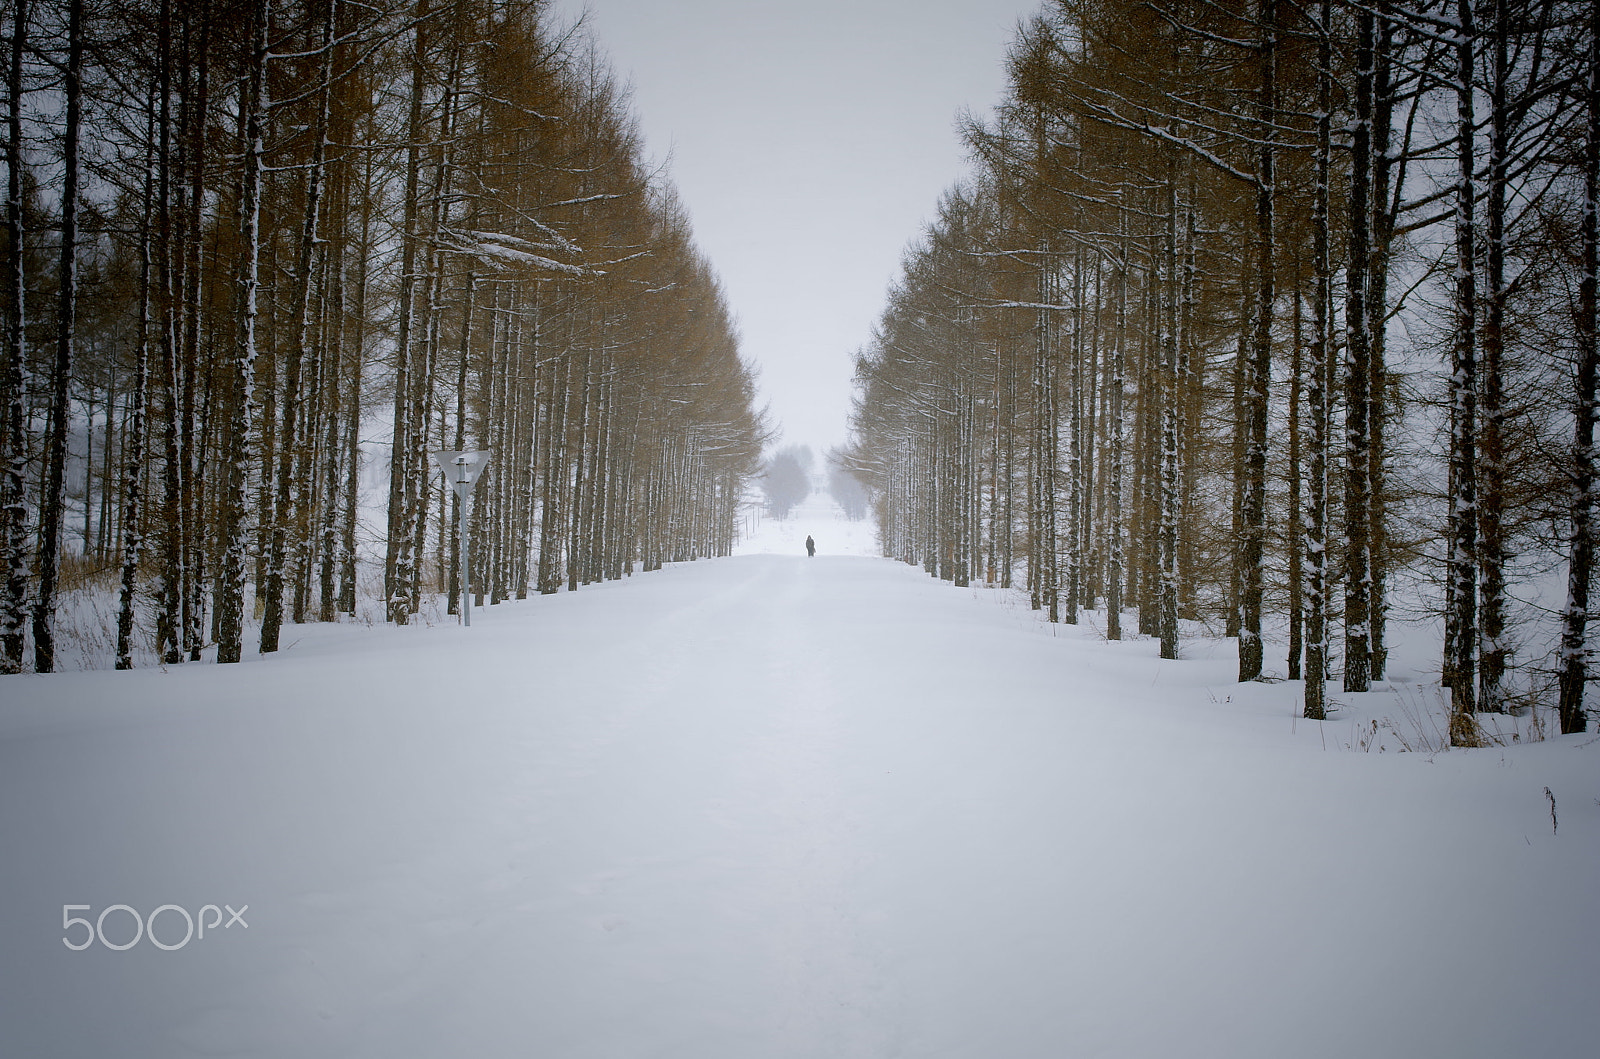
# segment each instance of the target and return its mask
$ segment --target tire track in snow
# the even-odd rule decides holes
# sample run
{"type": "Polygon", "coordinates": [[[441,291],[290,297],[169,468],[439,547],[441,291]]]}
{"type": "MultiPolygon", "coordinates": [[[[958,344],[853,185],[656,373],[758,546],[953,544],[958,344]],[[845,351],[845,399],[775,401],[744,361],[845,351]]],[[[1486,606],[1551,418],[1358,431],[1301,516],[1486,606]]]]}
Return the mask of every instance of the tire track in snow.
{"type": "Polygon", "coordinates": [[[857,823],[839,774],[844,701],[835,685],[826,629],[835,606],[817,584],[828,575],[826,564],[762,555],[717,567],[710,591],[649,621],[636,642],[638,664],[614,678],[618,696],[628,700],[609,719],[602,742],[587,747],[602,775],[631,774],[661,800],[644,811],[656,823],[610,839],[616,858],[582,882],[590,920],[614,923],[620,948],[635,928],[664,944],[684,982],[679,1014],[698,1007],[708,1012],[706,1029],[763,1026],[762,1054],[862,1056],[887,1054],[877,1033],[873,997],[880,988],[877,961],[867,958],[851,902],[852,884],[862,856],[857,823]],[[652,922],[664,894],[695,895],[677,906],[687,923],[652,922]]]}
{"type": "Polygon", "coordinates": [[[780,974],[782,1005],[777,1022],[794,1056],[881,1056],[888,1053],[882,1030],[882,961],[873,957],[862,929],[854,896],[866,851],[861,845],[860,806],[852,802],[843,753],[849,740],[847,713],[852,705],[848,691],[837,684],[829,626],[839,616],[819,583],[840,575],[839,564],[826,560],[774,563],[769,578],[778,582],[774,597],[761,610],[765,681],[774,696],[766,713],[768,725],[753,748],[749,775],[752,792],[767,799],[761,812],[772,820],[767,865],[777,914],[766,930],[780,974]]]}
{"type": "MultiPolygon", "coordinates": [[[[492,919],[561,924],[557,935],[528,933],[537,979],[568,999],[553,1003],[584,1022],[618,1017],[594,999],[605,992],[628,1009],[619,1036],[652,1042],[669,1026],[691,1035],[697,1046],[658,1054],[885,1055],[874,1012],[879,962],[866,957],[850,899],[862,855],[855,813],[838,775],[845,703],[834,683],[827,626],[838,603],[819,587],[828,561],[761,556],[666,570],[666,578],[629,584],[602,609],[599,594],[553,601],[572,608],[543,664],[562,671],[593,650],[576,644],[598,632],[594,617],[609,615],[610,664],[588,674],[589,683],[547,688],[544,699],[562,699],[560,737],[541,743],[538,725],[517,736],[528,762],[499,801],[526,815],[523,835],[509,834],[500,869],[474,891],[492,919]],[[687,601],[672,579],[692,575],[700,592],[687,601]],[[744,1049],[710,1047],[708,1041],[741,1042],[744,1049]]],[[[453,961],[470,978],[467,959],[453,961]]]]}

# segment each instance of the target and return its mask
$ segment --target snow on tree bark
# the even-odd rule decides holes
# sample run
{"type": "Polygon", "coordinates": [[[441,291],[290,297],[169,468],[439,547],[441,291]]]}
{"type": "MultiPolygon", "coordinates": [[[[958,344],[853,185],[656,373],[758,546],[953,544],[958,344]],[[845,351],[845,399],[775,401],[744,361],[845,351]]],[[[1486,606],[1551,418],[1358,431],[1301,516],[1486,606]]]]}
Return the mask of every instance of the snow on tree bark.
{"type": "Polygon", "coordinates": [[[1307,368],[1308,457],[1307,510],[1304,543],[1306,628],[1305,633],[1304,717],[1322,721],[1326,716],[1325,696],[1328,673],[1328,533],[1330,420],[1332,278],[1330,201],[1332,100],[1332,0],[1320,0],[1317,13],[1316,133],[1313,162],[1313,197],[1311,213],[1313,244],[1312,281],[1312,331],[1307,368]]]}
{"type": "Polygon", "coordinates": [[[1568,583],[1561,623],[1558,717],[1563,734],[1587,731],[1585,684],[1588,676],[1586,635],[1593,556],[1596,469],[1595,424],[1600,376],[1600,91],[1600,5],[1591,5],[1582,95],[1584,109],[1580,247],[1582,269],[1576,320],[1577,359],[1573,396],[1573,436],[1569,508],[1568,583]]]}
{"type": "Polygon", "coordinates": [[[218,663],[236,663],[242,659],[245,589],[250,542],[249,487],[255,446],[252,432],[261,239],[260,222],[268,98],[265,71],[268,53],[270,2],[261,0],[250,11],[249,39],[251,51],[238,103],[238,137],[243,153],[238,192],[239,259],[235,281],[236,340],[228,372],[222,464],[227,479],[222,500],[222,555],[218,578],[217,625],[218,663]]]}
{"type": "Polygon", "coordinates": [[[1450,383],[1451,469],[1448,505],[1450,556],[1448,604],[1455,632],[1452,657],[1447,659],[1451,675],[1451,744],[1458,746],[1477,746],[1480,740],[1475,719],[1477,619],[1477,525],[1476,410],[1478,383],[1476,344],[1475,109],[1473,87],[1475,36],[1471,0],[1457,0],[1455,29],[1457,138],[1455,145],[1458,174],[1454,198],[1455,257],[1454,270],[1453,334],[1450,383]]]}
{"type": "Polygon", "coordinates": [[[78,291],[78,221],[80,168],[80,141],[83,109],[82,66],[84,47],[84,6],[81,0],[68,0],[67,57],[62,71],[65,118],[62,137],[62,170],[59,287],[55,350],[50,376],[50,419],[45,454],[45,477],[40,506],[40,541],[37,559],[39,581],[32,619],[35,671],[43,674],[55,671],[55,611],[61,561],[60,548],[64,517],[65,479],[78,291]]]}
{"type": "Polygon", "coordinates": [[[1239,658],[1239,680],[1254,680],[1262,674],[1263,659],[1261,632],[1265,570],[1267,427],[1273,325],[1276,296],[1275,231],[1275,181],[1277,122],[1277,0],[1260,0],[1257,12],[1259,36],[1258,156],[1256,178],[1256,266],[1257,292],[1251,350],[1246,383],[1246,480],[1242,503],[1243,540],[1239,658]]]}
{"type": "Polygon", "coordinates": [[[1345,433],[1345,527],[1346,531],[1344,612],[1345,646],[1343,689],[1347,692],[1365,692],[1370,687],[1370,559],[1369,544],[1371,497],[1370,462],[1371,433],[1370,424],[1371,337],[1365,303],[1370,266],[1370,199],[1372,174],[1371,139],[1374,86],[1375,15],[1365,8],[1356,13],[1357,31],[1354,116],[1351,131],[1351,165],[1348,218],[1348,264],[1346,272],[1345,433]]]}
{"type": "Polygon", "coordinates": [[[28,0],[13,0],[13,15],[7,65],[7,114],[6,159],[8,178],[4,266],[7,307],[3,372],[0,376],[0,673],[20,673],[24,660],[24,628],[28,615],[28,513],[26,497],[26,394],[28,387],[26,356],[26,290],[24,260],[23,142],[23,68],[28,40],[28,0]]]}

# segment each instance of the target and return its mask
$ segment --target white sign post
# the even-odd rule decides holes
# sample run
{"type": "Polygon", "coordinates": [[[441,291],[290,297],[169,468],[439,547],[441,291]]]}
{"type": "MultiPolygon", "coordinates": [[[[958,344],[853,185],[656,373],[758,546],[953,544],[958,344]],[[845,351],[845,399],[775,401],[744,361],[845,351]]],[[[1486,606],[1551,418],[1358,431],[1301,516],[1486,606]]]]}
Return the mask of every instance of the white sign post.
{"type": "Polygon", "coordinates": [[[441,450],[433,453],[433,458],[459,499],[458,512],[458,529],[460,561],[461,612],[464,626],[471,626],[471,597],[469,579],[468,514],[475,485],[489,462],[490,454],[486,451],[463,451],[441,450]]]}

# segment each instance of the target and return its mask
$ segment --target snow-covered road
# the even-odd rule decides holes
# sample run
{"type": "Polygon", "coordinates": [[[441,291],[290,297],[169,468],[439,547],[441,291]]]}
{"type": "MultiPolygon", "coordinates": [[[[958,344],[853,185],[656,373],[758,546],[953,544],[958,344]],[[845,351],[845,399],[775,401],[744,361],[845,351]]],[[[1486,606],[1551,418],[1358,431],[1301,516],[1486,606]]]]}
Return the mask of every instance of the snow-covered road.
{"type": "MultiPolygon", "coordinates": [[[[1005,593],[953,589],[899,563],[825,554],[746,554],[480,612],[473,628],[315,628],[279,657],[227,667],[9,678],[0,687],[0,1054],[8,1056],[757,1057],[1591,1056],[1599,1038],[1600,777],[1595,749],[1570,740],[1436,756],[1349,753],[1337,728],[1292,723],[1286,685],[1231,685],[1227,654],[1161,663],[1150,641],[1107,644],[1085,629],[1054,634],[1005,593]],[[64,915],[97,918],[114,945],[160,905],[248,907],[244,921],[177,948],[67,949],[86,935],[64,915]],[[1560,798],[1560,832],[1553,834],[1544,787],[1560,798]]],[[[155,923],[163,944],[182,939],[184,917],[168,910],[155,923]]]]}

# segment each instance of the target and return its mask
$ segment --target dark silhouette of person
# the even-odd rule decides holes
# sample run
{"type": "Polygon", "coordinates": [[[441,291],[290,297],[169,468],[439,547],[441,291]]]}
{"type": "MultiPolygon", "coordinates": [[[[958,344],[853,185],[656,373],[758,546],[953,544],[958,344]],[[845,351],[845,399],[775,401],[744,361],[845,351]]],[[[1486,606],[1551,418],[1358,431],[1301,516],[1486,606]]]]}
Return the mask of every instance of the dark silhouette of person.
{"type": "Polygon", "coordinates": [[[808,535],[805,542],[807,551],[808,557],[814,557],[815,553],[815,543],[812,537],[808,535]]]}

